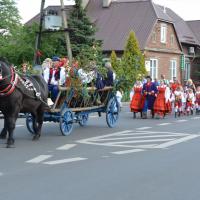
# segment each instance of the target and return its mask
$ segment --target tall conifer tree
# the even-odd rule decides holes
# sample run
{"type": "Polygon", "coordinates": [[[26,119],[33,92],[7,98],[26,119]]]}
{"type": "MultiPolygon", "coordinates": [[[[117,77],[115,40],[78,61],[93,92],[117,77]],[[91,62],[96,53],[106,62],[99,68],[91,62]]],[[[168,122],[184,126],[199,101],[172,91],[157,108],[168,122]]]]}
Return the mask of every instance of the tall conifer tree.
{"type": "Polygon", "coordinates": [[[75,3],[73,11],[71,12],[68,20],[69,26],[70,28],[74,29],[70,34],[70,38],[72,46],[72,52],[74,57],[78,57],[82,65],[86,65],[88,61],[93,60],[98,61],[96,62],[101,62],[102,57],[101,54],[100,42],[95,40],[95,34],[96,30],[95,26],[91,23],[87,15],[86,16],[86,11],[82,6],[82,0],[75,0],[75,3]]]}

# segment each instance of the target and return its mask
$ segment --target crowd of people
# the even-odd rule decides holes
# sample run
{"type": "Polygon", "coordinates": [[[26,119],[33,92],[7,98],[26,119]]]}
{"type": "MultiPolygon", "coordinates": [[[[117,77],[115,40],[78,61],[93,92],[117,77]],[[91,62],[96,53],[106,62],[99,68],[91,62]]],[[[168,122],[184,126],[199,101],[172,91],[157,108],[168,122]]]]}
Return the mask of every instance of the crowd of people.
{"type": "Polygon", "coordinates": [[[152,81],[151,77],[148,75],[144,81],[136,81],[132,89],[130,97],[131,99],[130,108],[133,113],[133,117],[136,118],[136,113],[140,113],[142,119],[146,119],[148,111],[150,109],[152,118],[156,117],[157,118],[164,118],[168,114],[172,113],[174,110],[175,117],[183,115],[191,115],[195,112],[200,115],[200,85],[196,88],[192,80],[190,78],[184,86],[179,83],[175,76],[171,81],[166,80],[164,75],[161,75],[161,79],[159,80],[152,81]]]}

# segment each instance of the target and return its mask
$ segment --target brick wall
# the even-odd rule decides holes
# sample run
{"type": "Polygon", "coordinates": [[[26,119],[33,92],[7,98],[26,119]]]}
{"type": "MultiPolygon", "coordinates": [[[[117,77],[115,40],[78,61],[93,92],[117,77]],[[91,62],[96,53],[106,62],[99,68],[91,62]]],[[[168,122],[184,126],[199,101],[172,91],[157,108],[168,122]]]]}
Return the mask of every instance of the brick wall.
{"type": "Polygon", "coordinates": [[[166,79],[170,80],[171,79],[171,75],[170,60],[176,60],[177,66],[177,79],[181,81],[182,81],[182,76],[180,68],[180,64],[181,48],[178,41],[173,25],[170,23],[166,23],[158,21],[155,25],[154,28],[151,33],[146,46],[144,54],[145,54],[145,60],[148,61],[151,59],[157,59],[158,63],[158,69],[157,78],[160,79],[161,73],[165,75],[166,79]],[[162,43],[161,40],[161,24],[164,24],[167,28],[167,34],[166,43],[162,43]]]}

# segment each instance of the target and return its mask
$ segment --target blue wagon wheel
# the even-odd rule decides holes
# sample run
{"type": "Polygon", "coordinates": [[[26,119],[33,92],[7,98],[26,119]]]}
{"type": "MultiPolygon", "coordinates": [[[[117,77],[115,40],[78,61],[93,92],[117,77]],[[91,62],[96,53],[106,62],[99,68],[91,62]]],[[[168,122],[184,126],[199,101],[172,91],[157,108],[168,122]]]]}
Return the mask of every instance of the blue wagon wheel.
{"type": "Polygon", "coordinates": [[[106,121],[109,127],[111,128],[115,126],[117,121],[118,121],[119,115],[119,105],[116,98],[115,97],[111,98],[108,102],[106,112],[106,121]]]}
{"type": "Polygon", "coordinates": [[[73,125],[74,117],[73,112],[67,108],[64,108],[61,113],[60,120],[60,128],[62,135],[63,135],[65,136],[70,135],[70,133],[71,133],[73,129],[73,125]]]}
{"type": "Polygon", "coordinates": [[[79,125],[82,126],[88,125],[87,124],[89,118],[89,114],[82,114],[78,117],[80,118],[79,125]]]}
{"type": "Polygon", "coordinates": [[[35,134],[36,134],[33,128],[33,118],[31,114],[30,113],[26,115],[26,125],[29,132],[34,135],[35,134]]]}

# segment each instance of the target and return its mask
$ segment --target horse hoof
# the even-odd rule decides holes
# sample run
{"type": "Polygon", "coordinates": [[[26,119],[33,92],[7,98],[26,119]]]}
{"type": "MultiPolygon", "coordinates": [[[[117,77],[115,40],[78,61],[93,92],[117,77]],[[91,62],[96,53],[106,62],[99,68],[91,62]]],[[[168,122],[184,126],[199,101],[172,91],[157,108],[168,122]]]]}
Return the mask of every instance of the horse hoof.
{"type": "Polygon", "coordinates": [[[35,135],[32,140],[35,141],[39,140],[40,136],[41,135],[35,135]]]}
{"type": "Polygon", "coordinates": [[[5,147],[9,148],[13,147],[14,143],[14,139],[9,139],[7,142],[7,146],[5,147]]]}
{"type": "Polygon", "coordinates": [[[6,139],[6,136],[8,135],[0,134],[0,139],[6,139]]]}

